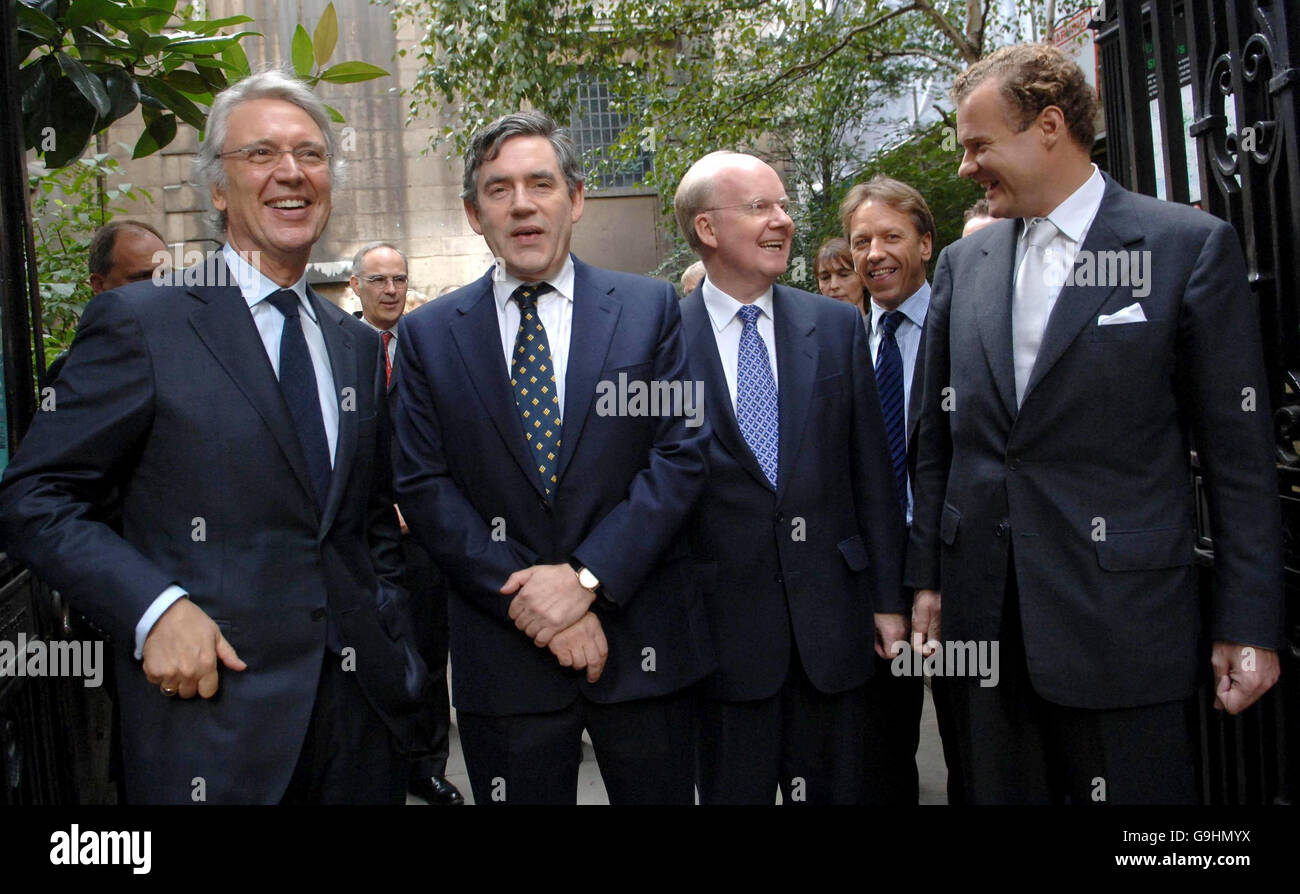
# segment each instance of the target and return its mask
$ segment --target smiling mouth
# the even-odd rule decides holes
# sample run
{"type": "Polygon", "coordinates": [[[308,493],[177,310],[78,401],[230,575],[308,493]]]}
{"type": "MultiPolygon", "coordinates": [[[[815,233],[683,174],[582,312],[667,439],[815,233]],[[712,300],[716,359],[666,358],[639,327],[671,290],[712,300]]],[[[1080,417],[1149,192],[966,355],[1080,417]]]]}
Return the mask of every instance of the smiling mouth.
{"type": "Polygon", "coordinates": [[[283,199],[276,200],[266,203],[269,207],[280,210],[293,210],[307,207],[310,203],[304,199],[283,199]]]}
{"type": "Polygon", "coordinates": [[[868,272],[868,278],[874,280],[883,279],[893,275],[898,271],[899,267],[890,267],[888,268],[882,268],[868,272]]]}
{"type": "Polygon", "coordinates": [[[765,241],[760,243],[760,247],[766,250],[783,250],[785,247],[785,240],[772,240],[770,241],[765,241]]]}

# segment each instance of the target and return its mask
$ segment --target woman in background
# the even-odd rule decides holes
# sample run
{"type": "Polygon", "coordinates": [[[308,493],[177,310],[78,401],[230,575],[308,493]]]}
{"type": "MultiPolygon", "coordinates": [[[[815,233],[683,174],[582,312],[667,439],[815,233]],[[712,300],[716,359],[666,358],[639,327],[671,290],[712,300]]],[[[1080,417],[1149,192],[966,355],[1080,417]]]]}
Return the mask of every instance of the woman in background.
{"type": "Polygon", "coordinates": [[[854,268],[849,245],[844,238],[836,237],[828,240],[818,249],[814,265],[814,272],[821,294],[852,304],[861,312],[865,312],[865,287],[854,268]]]}

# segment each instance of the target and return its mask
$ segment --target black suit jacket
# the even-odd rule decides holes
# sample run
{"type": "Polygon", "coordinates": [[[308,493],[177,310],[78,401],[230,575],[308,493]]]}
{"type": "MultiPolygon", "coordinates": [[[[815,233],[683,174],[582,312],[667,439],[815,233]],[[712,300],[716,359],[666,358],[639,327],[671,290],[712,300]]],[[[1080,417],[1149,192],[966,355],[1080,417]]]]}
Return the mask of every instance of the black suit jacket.
{"type": "MultiPolygon", "coordinates": [[[[310,292],[327,348],[341,407],[336,459],[327,504],[318,511],[296,433],[248,307],[236,286],[163,286],[142,282],[99,295],[86,307],[70,357],[56,384],[56,410],[39,414],[0,483],[0,536],[7,551],[28,565],[115,638],[127,791],[133,802],[190,803],[195,777],[204,779],[207,802],[278,802],[290,780],[306,732],[325,653],[327,609],[333,613],[343,646],[354,650],[358,682],[402,742],[408,733],[407,713],[423,683],[424,666],[406,639],[405,595],[395,583],[400,561],[390,485],[388,435],[377,336],[362,323],[310,292]],[[249,668],[241,673],[219,666],[220,690],[213,699],[165,699],[133,658],[135,626],[156,596],[176,583],[215,621],[249,668]],[[122,534],[95,520],[96,507],[115,487],[121,496],[122,534]]],[[[232,282],[218,253],[200,273],[203,283],[232,282]]],[[[177,281],[197,281],[193,271],[183,271],[177,281]]]]}
{"type": "Polygon", "coordinates": [[[592,267],[575,260],[575,288],[557,488],[548,502],[527,448],[503,353],[490,271],[474,283],[411,312],[398,324],[398,499],[410,528],[442,569],[452,590],[448,606],[454,701],[460,711],[496,715],[553,711],[569,705],[580,692],[597,702],[619,702],[674,692],[697,681],[713,667],[701,596],[711,573],[693,553],[681,529],[705,485],[708,426],[688,427],[683,416],[609,415],[597,410],[596,395],[599,382],[687,380],[677,295],[667,283],[592,267]],[[611,650],[603,676],[594,686],[516,629],[507,612],[512,598],[498,592],[512,572],[536,564],[564,563],[575,557],[600,579],[608,600],[595,604],[611,650]]]}
{"type": "Polygon", "coordinates": [[[943,591],[943,636],[960,641],[998,638],[1011,546],[1029,671],[1036,692],[1058,704],[1095,709],[1128,707],[1178,699],[1192,694],[1208,653],[1198,646],[1199,612],[1193,559],[1195,510],[1189,455],[1196,448],[1203,470],[1216,552],[1211,637],[1273,648],[1280,644],[1282,616],[1280,517],[1272,452],[1272,429],[1257,312],[1235,233],[1228,224],[1198,210],[1128,192],[1107,177],[1105,195],[1078,257],[1109,252],[1146,252],[1147,283],[1096,285],[1082,277],[1063,288],[1051,314],[1021,408],[1016,407],[1012,353],[1011,304],[1017,221],[1000,221],[946,248],[938,260],[927,327],[925,384],[906,584],[943,591]],[[1098,317],[1140,303],[1147,322],[1098,326],[1098,317]]]}
{"type": "Polygon", "coordinates": [[[706,601],[719,667],[706,686],[711,696],[725,700],[755,700],[775,695],[786,678],[792,640],[810,680],[819,690],[834,694],[863,684],[874,672],[874,612],[909,612],[901,591],[903,525],[864,326],[856,307],[778,284],[774,289],[773,308],[778,374],[779,444],[777,487],[774,491],[739,431],[701,286],[681,302],[693,377],[705,381],[706,405],[714,436],[709,445],[710,482],[694,519],[695,536],[718,570],[706,601]]]}

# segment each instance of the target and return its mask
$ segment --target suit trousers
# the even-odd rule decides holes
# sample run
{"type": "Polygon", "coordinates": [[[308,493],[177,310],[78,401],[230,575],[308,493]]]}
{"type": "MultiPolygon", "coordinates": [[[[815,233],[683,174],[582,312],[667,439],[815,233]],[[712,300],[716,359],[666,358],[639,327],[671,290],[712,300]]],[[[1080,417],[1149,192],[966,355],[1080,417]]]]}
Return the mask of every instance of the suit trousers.
{"type": "Polygon", "coordinates": [[[866,761],[864,772],[866,803],[875,806],[917,805],[919,798],[919,777],[916,761],[924,702],[924,678],[919,676],[895,676],[891,671],[891,661],[877,657],[874,675],[866,685],[867,706],[864,736],[866,761]]]}
{"type": "Polygon", "coordinates": [[[458,726],[475,804],[540,804],[571,805],[576,802],[579,765],[582,757],[581,734],[584,728],[589,732],[602,778],[611,804],[694,804],[691,696],[680,692],[664,696],[611,704],[597,703],[580,694],[567,708],[546,713],[494,716],[457,712],[458,726]]]}
{"type": "Polygon", "coordinates": [[[866,798],[864,779],[866,756],[864,733],[868,720],[868,684],[832,695],[818,691],[808,678],[792,641],[786,679],[779,692],[769,698],[744,702],[719,701],[702,695],[698,701],[698,781],[701,804],[773,804],[779,788],[784,804],[861,804],[866,798]]]}
{"type": "Polygon", "coordinates": [[[281,804],[404,804],[407,760],[395,743],[386,724],[369,704],[353,672],[343,669],[340,657],[326,651],[306,737],[291,779],[281,804]]]}
{"type": "Polygon", "coordinates": [[[448,643],[447,592],[445,579],[426,553],[409,534],[402,537],[404,568],[402,583],[409,593],[415,644],[428,669],[428,683],[421,700],[412,741],[410,780],[445,775],[449,753],[450,703],[447,682],[448,643]]]}
{"type": "Polygon", "coordinates": [[[999,646],[1000,679],[997,686],[981,687],[976,677],[953,678],[950,689],[966,796],[971,804],[1191,804],[1197,802],[1193,750],[1194,716],[1191,699],[1121,709],[1093,710],[1068,707],[1048,702],[1035,692],[1028,671],[1013,563],[1008,571],[999,646]]]}

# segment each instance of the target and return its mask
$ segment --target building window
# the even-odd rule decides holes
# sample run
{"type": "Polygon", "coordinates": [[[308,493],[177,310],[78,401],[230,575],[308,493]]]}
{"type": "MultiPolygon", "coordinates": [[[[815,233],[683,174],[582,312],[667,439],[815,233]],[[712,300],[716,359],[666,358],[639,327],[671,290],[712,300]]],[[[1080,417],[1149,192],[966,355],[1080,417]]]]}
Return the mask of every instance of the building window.
{"type": "Polygon", "coordinates": [[[570,132],[577,147],[588,175],[588,187],[592,190],[637,187],[643,185],[652,168],[652,156],[645,145],[640,146],[636,157],[631,161],[614,159],[609,149],[633,122],[627,114],[611,109],[611,93],[604,82],[591,75],[580,75],[575,84],[575,96],[570,119],[570,132]]]}

